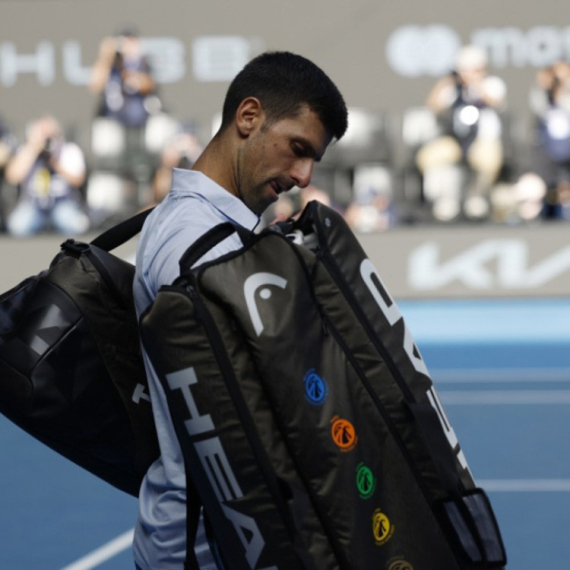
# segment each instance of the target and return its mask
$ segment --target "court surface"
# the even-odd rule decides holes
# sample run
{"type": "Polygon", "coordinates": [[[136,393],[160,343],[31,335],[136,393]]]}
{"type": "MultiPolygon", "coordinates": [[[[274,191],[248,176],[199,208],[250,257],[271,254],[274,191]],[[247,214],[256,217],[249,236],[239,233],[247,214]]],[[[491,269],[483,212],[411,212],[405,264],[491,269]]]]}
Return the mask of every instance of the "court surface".
{"type": "MultiPolygon", "coordinates": [[[[570,395],[570,299],[551,300],[403,302],[398,303],[424,357],[478,484],[488,491],[500,523],[509,556],[508,569],[527,570],[570,567],[570,541],[566,540],[570,524],[570,395]]],[[[136,513],[136,500],[106,485],[52,452],[0,417],[0,451],[2,458],[0,473],[0,568],[8,570],[86,570],[93,567],[108,570],[134,569],[130,545],[136,513]]]]}

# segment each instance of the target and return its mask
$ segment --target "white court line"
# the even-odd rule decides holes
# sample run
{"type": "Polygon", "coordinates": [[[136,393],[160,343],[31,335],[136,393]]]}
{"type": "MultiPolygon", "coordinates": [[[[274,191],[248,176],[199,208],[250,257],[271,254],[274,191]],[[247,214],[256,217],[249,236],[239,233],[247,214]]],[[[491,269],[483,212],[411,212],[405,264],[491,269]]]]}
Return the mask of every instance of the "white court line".
{"type": "Polygon", "coordinates": [[[100,565],[121,552],[132,546],[134,532],[133,528],[88,554],[69,565],[65,566],[62,570],[90,570],[100,565]]]}
{"type": "Polygon", "coordinates": [[[536,390],[516,391],[438,391],[441,401],[446,405],[526,405],[530,404],[547,405],[566,405],[570,404],[570,391],[566,390],[558,390],[540,391],[536,390]]]}
{"type": "Polygon", "coordinates": [[[498,492],[570,492],[570,479],[490,479],[488,480],[478,480],[476,485],[487,491],[498,492]]]}
{"type": "Polygon", "coordinates": [[[444,369],[430,371],[430,375],[437,384],[442,383],[487,383],[534,382],[538,383],[547,382],[566,382],[570,383],[570,369],[552,368],[521,369],[513,368],[506,369],[473,369],[469,370],[463,369],[444,369]]]}

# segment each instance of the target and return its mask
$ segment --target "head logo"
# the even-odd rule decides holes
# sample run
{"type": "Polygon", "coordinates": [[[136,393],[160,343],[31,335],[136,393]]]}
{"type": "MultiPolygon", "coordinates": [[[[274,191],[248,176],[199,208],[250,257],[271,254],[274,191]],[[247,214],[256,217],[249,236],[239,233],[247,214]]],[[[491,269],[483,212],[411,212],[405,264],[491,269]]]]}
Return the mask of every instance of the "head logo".
{"type": "MultiPolygon", "coordinates": [[[[270,273],[261,272],[254,274],[247,278],[244,284],[244,293],[248,310],[257,336],[260,336],[264,328],[257,306],[255,298],[256,293],[259,288],[266,285],[274,285],[284,289],[287,284],[287,280],[277,275],[270,273]]],[[[271,288],[265,287],[260,291],[260,297],[266,301],[271,297],[272,293],[271,288]]]]}
{"type": "Polygon", "coordinates": [[[332,437],[335,444],[339,447],[341,451],[346,452],[352,450],[356,446],[357,438],[354,426],[347,420],[335,416],[331,421],[333,425],[331,431],[332,437]]]}
{"type": "Polygon", "coordinates": [[[309,369],[303,379],[305,386],[306,397],[308,401],[315,405],[319,405],[323,404],[327,397],[328,393],[328,387],[325,379],[319,376],[314,369],[309,369]]]}
{"type": "Polygon", "coordinates": [[[394,560],[390,561],[388,567],[387,565],[387,570],[414,570],[413,566],[408,562],[402,559],[396,559],[398,560],[394,560]]]}
{"type": "Polygon", "coordinates": [[[386,543],[392,536],[394,532],[394,527],[388,518],[380,509],[375,509],[372,519],[372,526],[375,543],[380,546],[386,543]]]}
{"type": "Polygon", "coordinates": [[[370,468],[369,468],[361,462],[357,468],[356,482],[358,490],[362,499],[369,499],[374,493],[376,486],[376,480],[370,468]]]}

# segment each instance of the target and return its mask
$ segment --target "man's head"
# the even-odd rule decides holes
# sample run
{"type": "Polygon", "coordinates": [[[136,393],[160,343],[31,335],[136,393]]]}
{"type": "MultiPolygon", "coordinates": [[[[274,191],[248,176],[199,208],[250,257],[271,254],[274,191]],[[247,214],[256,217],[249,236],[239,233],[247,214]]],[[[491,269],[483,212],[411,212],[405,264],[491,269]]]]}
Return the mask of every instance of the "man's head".
{"type": "Polygon", "coordinates": [[[224,103],[222,125],[215,139],[229,142],[234,162],[230,180],[222,174],[223,186],[239,198],[254,212],[259,215],[283,192],[295,186],[304,187],[309,184],[315,162],[319,161],[332,139],[343,137],[347,127],[347,109],[340,92],[324,72],[306,58],[286,52],[272,52],[256,57],[238,74],[230,86],[224,103]]]}
{"type": "Polygon", "coordinates": [[[332,138],[340,139],[344,134],[348,124],[346,107],[343,97],[332,81],[319,67],[304,57],[288,52],[267,52],[253,59],[244,68],[233,80],[226,95],[223,108],[221,130],[225,129],[234,121],[236,112],[241,102],[248,97],[255,97],[261,102],[268,122],[272,123],[282,119],[296,116],[305,105],[318,116],[326,130],[332,138]]]}

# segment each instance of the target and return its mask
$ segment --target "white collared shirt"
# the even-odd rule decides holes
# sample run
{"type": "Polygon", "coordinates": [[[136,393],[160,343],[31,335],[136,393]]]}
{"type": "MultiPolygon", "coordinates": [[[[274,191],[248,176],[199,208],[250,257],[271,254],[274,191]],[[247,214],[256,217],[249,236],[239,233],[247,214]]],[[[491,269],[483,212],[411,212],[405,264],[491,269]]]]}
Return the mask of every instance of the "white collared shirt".
{"type": "MultiPolygon", "coordinates": [[[[137,250],[136,272],[134,284],[134,297],[138,316],[153,302],[161,286],[171,284],[179,275],[179,260],[188,247],[211,228],[219,224],[230,221],[252,231],[260,220],[242,201],[199,172],[174,168],[171,190],[164,200],[148,217],[141,233],[137,250]]],[[[139,513],[133,546],[136,563],[144,570],[182,570],[186,552],[186,487],[183,457],[174,429],[163,389],[143,349],[146,369],[161,453],[161,457],[152,465],[143,481],[139,497],[139,513]]],[[[239,248],[243,245],[235,232],[204,255],[200,262],[209,261],[239,248]]],[[[196,549],[202,569],[216,568],[207,561],[212,559],[202,533],[198,534],[196,549]]]]}

